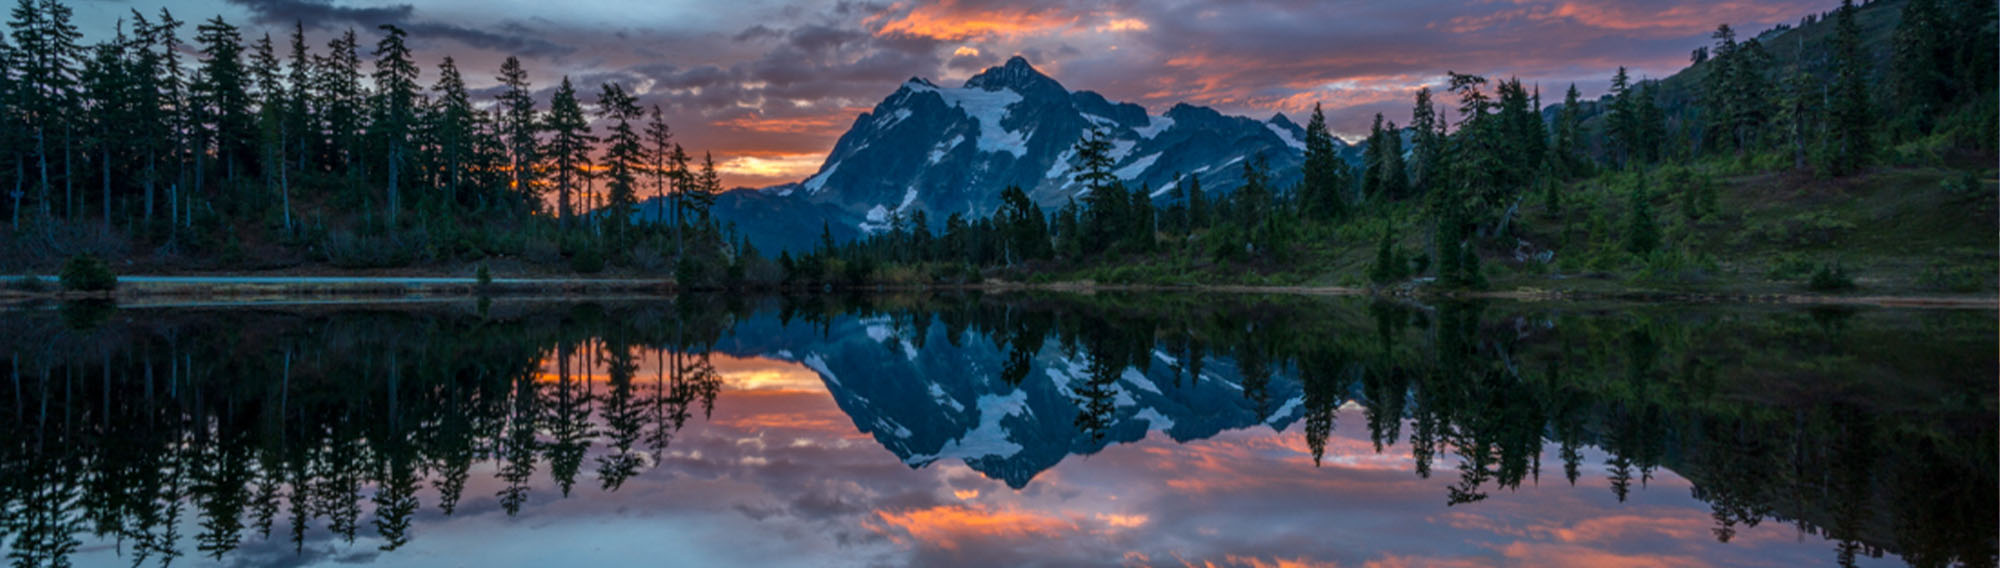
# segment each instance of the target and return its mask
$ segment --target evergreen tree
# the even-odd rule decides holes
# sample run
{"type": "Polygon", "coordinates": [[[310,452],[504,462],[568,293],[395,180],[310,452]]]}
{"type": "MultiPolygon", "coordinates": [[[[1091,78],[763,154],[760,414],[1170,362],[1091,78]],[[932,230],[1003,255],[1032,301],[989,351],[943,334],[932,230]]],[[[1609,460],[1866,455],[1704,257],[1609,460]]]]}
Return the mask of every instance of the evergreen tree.
{"type": "Polygon", "coordinates": [[[1132,251],[1142,253],[1149,252],[1154,248],[1156,231],[1155,211],[1150,196],[1150,189],[1143,184],[1131,192],[1129,202],[1125,208],[1128,213],[1127,230],[1128,235],[1125,240],[1132,251]]]}
{"type": "Polygon", "coordinates": [[[720,178],[711,153],[705,152],[702,166],[699,174],[685,190],[686,194],[687,207],[699,225],[705,227],[711,224],[710,213],[716,197],[722,190],[720,178]]]}
{"type": "Polygon", "coordinates": [[[1873,152],[1871,136],[1872,122],[1868,88],[1868,63],[1862,50],[1859,26],[1855,19],[1856,8],[1851,0],[1844,0],[1836,15],[1836,33],[1831,47],[1834,72],[1829,142],[1832,146],[1832,169],[1836,176],[1851,174],[1867,164],[1873,152]]]}
{"type": "Polygon", "coordinates": [[[1614,76],[1610,90],[1611,101],[1607,124],[1607,142],[1613,162],[1619,167],[1624,167],[1629,160],[1635,146],[1638,135],[1639,123],[1635,98],[1630,87],[1630,80],[1625,67],[1620,66],[1614,76]]]}
{"type": "Polygon", "coordinates": [[[1821,90],[1818,83],[1809,73],[1794,67],[1784,81],[1777,119],[1789,143],[1793,156],[1793,170],[1806,169],[1809,144],[1814,132],[1818,130],[1815,126],[1820,112],[1818,104],[1821,99],[1821,90]]]}
{"type": "Polygon", "coordinates": [[[1204,229],[1208,227],[1211,220],[1209,201],[1202,189],[1198,175],[1190,175],[1188,179],[1187,198],[1187,220],[1190,231],[1200,228],[1204,229]]]}
{"type": "MultiPolygon", "coordinates": [[[[19,0],[8,23],[13,41],[12,50],[7,54],[13,65],[13,91],[19,101],[17,108],[28,127],[37,184],[36,194],[41,217],[46,221],[52,217],[53,185],[50,153],[60,141],[51,138],[67,139],[76,115],[77,98],[76,85],[81,49],[77,44],[80,34],[70,20],[70,9],[54,0],[19,0]]],[[[63,167],[68,167],[68,156],[65,151],[63,167]]],[[[74,215],[67,208],[64,215],[74,215]]]]}
{"type": "Polygon", "coordinates": [[[1372,200],[1378,198],[1386,175],[1384,164],[1387,149],[1385,148],[1383,118],[1381,114],[1377,113],[1371,126],[1370,133],[1366,140],[1367,147],[1364,151],[1363,161],[1363,172],[1361,182],[1361,193],[1364,199],[1372,200]]]}
{"type": "Polygon", "coordinates": [[[1381,157],[1382,182],[1379,189],[1383,197],[1390,199],[1401,199],[1410,195],[1408,175],[1404,158],[1401,130],[1393,122],[1389,122],[1383,131],[1382,138],[1383,151],[1381,157]]]}
{"type": "Polygon", "coordinates": [[[1064,259],[1073,262],[1082,258],[1084,249],[1084,239],[1078,204],[1071,198],[1058,212],[1056,216],[1056,232],[1058,236],[1059,255],[1064,259]]]}
{"type": "Polygon", "coordinates": [[[100,200],[102,226],[107,231],[112,229],[113,176],[112,171],[114,161],[124,158],[134,119],[130,106],[131,92],[130,68],[126,63],[128,42],[121,24],[112,40],[95,45],[92,59],[85,62],[81,82],[86,98],[86,120],[90,133],[83,144],[96,156],[100,174],[101,195],[100,200]]]}
{"type": "Polygon", "coordinates": [[[408,149],[411,134],[416,122],[418,79],[419,71],[404,41],[406,33],[396,26],[385,24],[377,27],[385,33],[378,42],[374,53],[376,70],[373,77],[378,101],[369,131],[374,142],[384,146],[383,160],[386,171],[385,201],[388,208],[388,220],[392,225],[396,224],[401,202],[402,172],[410,159],[408,149]]]}
{"type": "Polygon", "coordinates": [[[1951,58],[1947,28],[1943,12],[1936,0],[1911,0],[1903,7],[1901,18],[1892,38],[1892,86],[1904,126],[1919,135],[1931,132],[1935,115],[1943,109],[1950,71],[1946,64],[1951,58]]]}
{"type": "Polygon", "coordinates": [[[1347,164],[1338,156],[1321,107],[1316,103],[1306,131],[1303,180],[1300,192],[1307,214],[1316,217],[1340,217],[1345,215],[1345,194],[1347,186],[1347,164]]]}
{"type": "Polygon", "coordinates": [[[1633,184],[1628,201],[1626,227],[1624,234],[1624,246],[1626,251],[1638,255],[1646,255],[1658,249],[1660,245],[1660,230],[1651,209],[1650,198],[1643,182],[1633,184]]]}
{"type": "Polygon", "coordinates": [[[328,52],[317,61],[320,103],[324,105],[324,117],[327,145],[325,162],[336,165],[356,189],[360,189],[360,179],[366,170],[361,157],[366,92],[361,82],[362,73],[359,52],[359,42],[354,30],[348,29],[328,42],[328,52]]]}
{"type": "Polygon", "coordinates": [[[1634,106],[1634,112],[1637,123],[1634,133],[1635,153],[1642,162],[1651,163],[1660,161],[1665,140],[1665,120],[1664,111],[1657,102],[1656,81],[1642,81],[1636,92],[1637,102],[1634,106]]]}
{"type": "MultiPolygon", "coordinates": [[[[457,203],[466,204],[473,202],[465,192],[467,163],[472,157],[477,118],[484,115],[474,107],[462,75],[452,57],[445,56],[439,64],[439,79],[431,88],[436,93],[435,140],[444,193],[457,203]]],[[[485,194],[480,192],[478,200],[482,206],[485,194]]]]}
{"type": "Polygon", "coordinates": [[[665,212],[667,187],[673,175],[670,166],[674,148],[672,131],[664,119],[662,110],[657,104],[651,107],[648,124],[645,129],[646,157],[648,164],[647,171],[652,178],[654,189],[654,223],[663,225],[666,221],[665,212]]]}
{"type": "Polygon", "coordinates": [[[1399,257],[1394,248],[1394,231],[1389,225],[1385,224],[1374,262],[1369,271],[1369,277],[1372,282],[1378,285],[1385,285],[1405,277],[1403,262],[1399,257]]]}
{"type": "Polygon", "coordinates": [[[500,127],[508,152],[508,168],[511,178],[510,186],[524,205],[531,211],[540,209],[539,176],[542,154],[538,134],[543,129],[535,108],[535,102],[527,74],[517,57],[509,56],[503,63],[497,78],[503,90],[497,97],[501,113],[500,127]]]}
{"type": "Polygon", "coordinates": [[[545,151],[552,167],[558,194],[558,218],[565,227],[571,226],[575,204],[573,197],[588,178],[591,164],[590,152],[595,141],[589,123],[568,77],[564,77],[554,94],[545,125],[551,136],[545,151]]]}
{"type": "Polygon", "coordinates": [[[1007,249],[1006,259],[1009,263],[1027,260],[1039,260],[1048,258],[1051,252],[1041,209],[1032,202],[1024,190],[1017,186],[1011,185],[1002,191],[999,217],[1006,233],[1007,249]]]}
{"type": "Polygon", "coordinates": [[[1093,243],[1114,243],[1124,241],[1124,235],[1128,197],[1122,184],[1112,172],[1111,141],[1105,131],[1093,129],[1075,146],[1078,162],[1074,170],[1076,181],[1084,186],[1086,215],[1084,232],[1093,243]]]}
{"type": "Polygon", "coordinates": [[[286,175],[284,124],[288,103],[286,97],[287,93],[280,81],[279,74],[281,66],[268,32],[254,46],[251,61],[257,89],[258,107],[257,119],[259,138],[258,165],[266,186],[279,194],[285,226],[288,232],[291,224],[288,187],[286,175]]]}
{"type": "Polygon", "coordinates": [[[1432,100],[1432,92],[1427,85],[1418,90],[1410,124],[1413,138],[1411,187],[1413,192],[1424,192],[1433,182],[1432,178],[1442,172],[1441,158],[1444,152],[1444,131],[1442,121],[1432,100]]]}
{"type": "Polygon", "coordinates": [[[224,168],[224,179],[234,181],[239,169],[254,163],[256,132],[249,89],[249,76],[242,59],[244,50],[238,29],[218,16],[197,27],[197,42],[201,44],[204,58],[192,90],[198,102],[198,110],[203,119],[202,124],[204,145],[212,146],[219,166],[224,168]]]}
{"type": "Polygon", "coordinates": [[[281,159],[285,161],[288,167],[281,170],[281,179],[287,169],[307,170],[311,161],[311,141],[314,137],[310,133],[314,128],[312,113],[314,106],[313,94],[314,76],[313,60],[307,47],[302,21],[296,21],[290,40],[290,54],[286,71],[289,93],[286,99],[285,119],[281,127],[281,137],[284,141],[281,159]]]}
{"type": "Polygon", "coordinates": [[[1234,221],[1238,228],[1251,229],[1261,225],[1273,214],[1274,190],[1270,185],[1266,159],[1261,155],[1254,159],[1244,161],[1243,170],[1244,185],[1235,192],[1232,206],[1234,217],[1234,221]]]}
{"type": "Polygon", "coordinates": [[[1566,92],[1564,102],[1557,121],[1552,149],[1554,164],[1559,175],[1565,178],[1578,174],[1581,167],[1581,99],[1576,87],[1573,82],[1566,92]]]}
{"type": "Polygon", "coordinates": [[[607,209],[601,213],[609,218],[614,241],[622,239],[632,216],[636,213],[639,178],[646,166],[645,145],[636,123],[644,117],[644,112],[635,99],[616,83],[603,83],[597,102],[597,117],[610,122],[603,141],[607,144],[601,160],[607,193],[607,209]]]}

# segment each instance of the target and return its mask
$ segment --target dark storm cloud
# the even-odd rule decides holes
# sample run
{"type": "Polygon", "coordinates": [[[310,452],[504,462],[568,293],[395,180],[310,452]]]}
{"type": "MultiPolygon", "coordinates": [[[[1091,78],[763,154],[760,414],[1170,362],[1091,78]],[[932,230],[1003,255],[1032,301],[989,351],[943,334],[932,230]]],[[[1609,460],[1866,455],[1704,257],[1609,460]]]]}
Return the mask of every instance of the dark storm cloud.
{"type": "Polygon", "coordinates": [[[440,38],[452,40],[474,48],[532,57],[562,56],[574,53],[577,49],[532,36],[531,31],[517,24],[506,25],[505,34],[432,21],[411,19],[415,11],[413,6],[405,4],[382,7],[347,7],[314,0],[225,0],[250,11],[254,22],[269,25],[288,25],[298,21],[313,29],[334,29],[345,25],[368,28],[386,24],[398,26],[415,38],[440,38]]]}

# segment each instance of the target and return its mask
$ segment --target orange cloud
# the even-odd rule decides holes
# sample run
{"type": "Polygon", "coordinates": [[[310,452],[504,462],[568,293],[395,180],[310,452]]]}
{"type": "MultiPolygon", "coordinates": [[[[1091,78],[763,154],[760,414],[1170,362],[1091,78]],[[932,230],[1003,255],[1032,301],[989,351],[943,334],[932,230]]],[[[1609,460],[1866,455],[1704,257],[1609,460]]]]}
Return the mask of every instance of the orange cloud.
{"type": "Polygon", "coordinates": [[[1438,568],[1480,568],[1494,565],[1489,562],[1482,562],[1471,559],[1453,559],[1429,557],[1403,556],[1392,556],[1371,560],[1363,564],[1364,568],[1413,568],[1417,567],[1438,568]]]}
{"type": "Polygon", "coordinates": [[[1281,558],[1264,559],[1264,558],[1233,555],[1227,555],[1221,564],[1211,561],[1204,561],[1203,566],[1208,568],[1231,567],[1260,568],[1335,568],[1337,564],[1330,562],[1320,562],[1302,558],[1285,559],[1281,558]]]}
{"type": "Polygon", "coordinates": [[[961,540],[969,538],[997,538],[1056,537],[1079,529],[1073,521],[1037,512],[1006,510],[989,510],[958,505],[946,505],[900,512],[877,511],[877,518],[887,526],[874,528],[887,535],[890,528],[921,542],[947,550],[956,550],[961,540]]]}
{"type": "Polygon", "coordinates": [[[1585,568],[1607,566],[1618,566],[1628,568],[1687,568],[1709,566],[1708,562],[1689,556],[1652,555],[1640,554],[1623,554],[1573,545],[1545,543],[1515,542],[1500,549],[1501,553],[1511,560],[1528,565],[1556,568],[1585,568]]]}
{"type": "Polygon", "coordinates": [[[1151,28],[1145,21],[1134,18],[1118,18],[1109,21],[1102,25],[1098,26],[1095,30],[1100,32],[1117,31],[1143,31],[1148,30],[1151,28]]]}
{"type": "Polygon", "coordinates": [[[814,173],[825,159],[824,154],[778,154],[767,156],[743,155],[725,159],[717,164],[716,169],[718,173],[731,176],[764,179],[802,179],[814,173]]]}
{"type": "Polygon", "coordinates": [[[1655,516],[1621,515],[1583,520],[1570,527],[1552,526],[1547,525],[1530,527],[1530,531],[1566,543],[1579,543],[1603,541],[1645,533],[1654,533],[1678,540],[1700,540],[1706,537],[1710,519],[1686,511],[1682,515],[1669,517],[1655,516]]]}
{"type": "Polygon", "coordinates": [[[965,6],[954,0],[947,1],[922,4],[906,10],[897,10],[901,5],[865,20],[863,24],[878,25],[877,35],[903,35],[950,41],[956,41],[979,38],[1011,37],[1049,31],[1078,23],[1080,16],[1053,9],[1025,10],[1014,7],[965,6]]]}
{"type": "Polygon", "coordinates": [[[717,122],[717,126],[750,132],[788,134],[832,134],[837,135],[845,129],[853,119],[852,109],[842,109],[835,113],[816,116],[767,118],[758,115],[750,115],[717,122]]]}

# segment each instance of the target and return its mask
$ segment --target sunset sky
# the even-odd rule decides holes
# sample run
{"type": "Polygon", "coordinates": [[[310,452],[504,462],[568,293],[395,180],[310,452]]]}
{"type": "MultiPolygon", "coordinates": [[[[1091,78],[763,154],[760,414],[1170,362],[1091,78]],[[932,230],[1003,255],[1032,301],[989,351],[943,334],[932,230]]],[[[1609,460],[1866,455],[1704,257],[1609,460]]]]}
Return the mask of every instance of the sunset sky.
{"type": "Polygon", "coordinates": [[[188,23],[181,37],[192,39],[194,23],[218,15],[246,29],[246,41],[269,31],[281,46],[294,21],[303,21],[316,52],[336,30],[354,27],[372,49],[376,24],[392,23],[407,30],[431,84],[439,57],[453,55],[476,88],[490,88],[500,61],[509,53],[522,56],[539,90],[550,88],[565,74],[593,97],[599,83],[615,80],[637,89],[644,105],[661,104],[684,146],[715,153],[728,186],[766,186],[809,176],[853,120],[913,75],[952,84],[1018,53],[1072,90],[1091,90],[1159,112],[1182,101],[1261,118],[1282,111],[1302,122],[1315,101],[1324,103],[1337,134],[1365,132],[1374,112],[1407,122],[1411,93],[1421,85],[1439,85],[1446,70],[1521,78],[1541,85],[1552,100],[1572,81],[1594,98],[1619,64],[1642,76],[1664,76],[1682,67],[1716,24],[1726,22],[1751,34],[1834,6],[1830,0],[1474,0],[1450,3],[1424,0],[1328,2],[1305,0],[1192,1],[982,0],[915,2],[734,0],[726,2],[674,0],[440,0],[409,3],[353,0],[138,0],[131,2],[71,2],[89,40],[102,39],[131,8],[153,14],[163,6],[188,23]]]}

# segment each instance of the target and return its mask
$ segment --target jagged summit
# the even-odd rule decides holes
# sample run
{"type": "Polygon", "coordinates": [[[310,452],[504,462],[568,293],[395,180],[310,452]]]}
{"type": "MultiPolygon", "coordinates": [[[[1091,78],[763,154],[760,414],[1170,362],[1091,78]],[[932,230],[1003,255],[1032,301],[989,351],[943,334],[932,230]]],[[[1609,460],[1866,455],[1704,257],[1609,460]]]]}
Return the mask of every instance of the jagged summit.
{"type": "Polygon", "coordinates": [[[1003,65],[989,68],[970,78],[964,83],[964,87],[991,91],[1003,89],[1009,89],[1025,95],[1067,94],[1060,83],[1037,70],[1024,57],[1016,55],[1007,60],[1003,65]]]}

